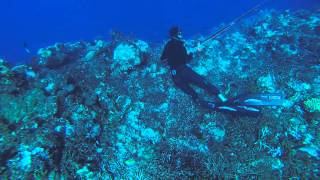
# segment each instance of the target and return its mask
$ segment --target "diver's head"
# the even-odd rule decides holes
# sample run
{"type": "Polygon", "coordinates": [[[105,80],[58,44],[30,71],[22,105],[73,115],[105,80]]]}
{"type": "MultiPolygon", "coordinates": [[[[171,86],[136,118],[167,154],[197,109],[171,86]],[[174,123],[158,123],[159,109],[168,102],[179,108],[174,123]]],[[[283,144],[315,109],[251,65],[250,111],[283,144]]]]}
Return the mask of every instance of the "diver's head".
{"type": "Polygon", "coordinates": [[[171,38],[176,38],[181,39],[182,37],[182,33],[179,27],[175,26],[173,27],[169,30],[169,34],[171,38]]]}

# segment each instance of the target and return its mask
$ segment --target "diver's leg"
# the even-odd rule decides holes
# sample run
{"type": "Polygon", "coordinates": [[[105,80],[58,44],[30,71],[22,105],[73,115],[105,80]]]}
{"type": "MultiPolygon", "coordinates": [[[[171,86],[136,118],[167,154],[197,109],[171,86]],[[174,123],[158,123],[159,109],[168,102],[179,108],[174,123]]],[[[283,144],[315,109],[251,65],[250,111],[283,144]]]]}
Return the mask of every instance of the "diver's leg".
{"type": "Polygon", "coordinates": [[[189,82],[207,91],[212,95],[218,95],[220,93],[217,87],[216,87],[212,84],[206,80],[201,76],[195,72],[190,68],[186,68],[185,70],[186,76],[189,82]]]}
{"type": "Polygon", "coordinates": [[[191,96],[194,101],[196,98],[197,100],[198,96],[194,89],[183,79],[179,77],[178,76],[177,74],[174,78],[173,76],[173,80],[176,86],[179,88],[185,93],[191,96]]]}
{"type": "Polygon", "coordinates": [[[210,109],[214,109],[215,108],[215,104],[211,102],[208,102],[198,97],[198,96],[194,89],[185,81],[181,78],[174,78],[174,82],[176,86],[182,90],[182,91],[191,96],[193,101],[197,104],[198,104],[203,107],[206,108],[210,109]]]}

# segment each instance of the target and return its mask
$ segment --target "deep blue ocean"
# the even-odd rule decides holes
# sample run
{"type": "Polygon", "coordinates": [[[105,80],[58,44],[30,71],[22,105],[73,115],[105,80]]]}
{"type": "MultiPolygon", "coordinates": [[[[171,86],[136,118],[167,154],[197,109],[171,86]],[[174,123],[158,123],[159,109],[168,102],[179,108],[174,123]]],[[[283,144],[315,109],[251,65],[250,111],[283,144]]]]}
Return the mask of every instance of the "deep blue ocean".
{"type": "MultiPolygon", "coordinates": [[[[201,34],[204,35],[208,34],[221,23],[227,23],[243,13],[262,1],[260,0],[225,0],[221,1],[205,0],[164,0],[160,1],[140,0],[119,0],[115,1],[107,0],[49,0],[45,1],[41,0],[31,0],[27,1],[15,0],[1,0],[0,5],[0,21],[1,25],[0,32],[0,57],[14,63],[28,62],[33,55],[35,55],[38,49],[59,42],[64,42],[84,40],[91,40],[102,37],[108,39],[110,30],[116,30],[140,39],[150,42],[163,42],[167,37],[168,28],[174,25],[178,25],[183,28],[186,38],[201,34]],[[31,50],[30,54],[26,53],[24,46],[27,46],[31,50]]],[[[275,9],[279,10],[292,9],[299,9],[303,8],[313,10],[318,10],[320,6],[319,0],[270,0],[263,7],[263,9],[275,9]]]]}

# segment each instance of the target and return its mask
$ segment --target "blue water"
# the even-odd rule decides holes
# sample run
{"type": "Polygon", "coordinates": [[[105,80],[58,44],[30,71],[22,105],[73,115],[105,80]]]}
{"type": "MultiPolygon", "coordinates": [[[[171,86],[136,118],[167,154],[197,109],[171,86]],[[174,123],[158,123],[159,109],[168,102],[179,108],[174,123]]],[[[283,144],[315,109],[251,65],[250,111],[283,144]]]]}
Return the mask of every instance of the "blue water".
{"type": "MultiPolygon", "coordinates": [[[[137,38],[145,40],[149,42],[163,42],[167,37],[167,31],[170,26],[175,25],[181,26],[184,31],[186,37],[191,37],[200,34],[206,35],[212,31],[212,29],[222,23],[227,23],[247,10],[261,2],[261,0],[225,0],[221,1],[205,0],[163,0],[159,1],[145,0],[49,0],[31,0],[27,1],[15,0],[0,0],[0,57],[15,63],[20,63],[29,61],[33,55],[35,55],[38,49],[58,42],[63,42],[85,40],[91,40],[98,37],[103,37],[107,39],[109,33],[112,29],[120,31],[127,35],[131,35],[137,38]],[[31,54],[26,53],[23,47],[25,42],[31,50],[31,54]]],[[[289,9],[299,9],[306,8],[314,11],[320,9],[319,0],[285,0],[279,1],[273,0],[266,3],[263,8],[268,9],[272,8],[280,10],[289,9]]]]}

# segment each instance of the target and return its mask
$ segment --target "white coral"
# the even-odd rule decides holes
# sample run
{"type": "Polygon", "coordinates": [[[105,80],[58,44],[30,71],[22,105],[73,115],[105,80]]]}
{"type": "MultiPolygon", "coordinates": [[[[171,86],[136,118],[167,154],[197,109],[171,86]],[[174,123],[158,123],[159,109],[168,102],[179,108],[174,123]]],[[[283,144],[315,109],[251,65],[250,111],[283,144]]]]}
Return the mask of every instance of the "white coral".
{"type": "Polygon", "coordinates": [[[126,62],[133,59],[135,63],[138,63],[139,59],[138,57],[138,53],[136,49],[131,45],[124,43],[122,43],[116,47],[114,51],[114,54],[113,59],[120,62],[126,62]]]}
{"type": "Polygon", "coordinates": [[[113,59],[114,61],[111,66],[117,71],[114,72],[125,71],[126,71],[134,66],[139,64],[141,63],[141,59],[139,53],[139,49],[136,48],[132,45],[126,43],[122,43],[116,47],[114,51],[113,59]],[[118,68],[119,66],[119,70],[118,68]]]}

